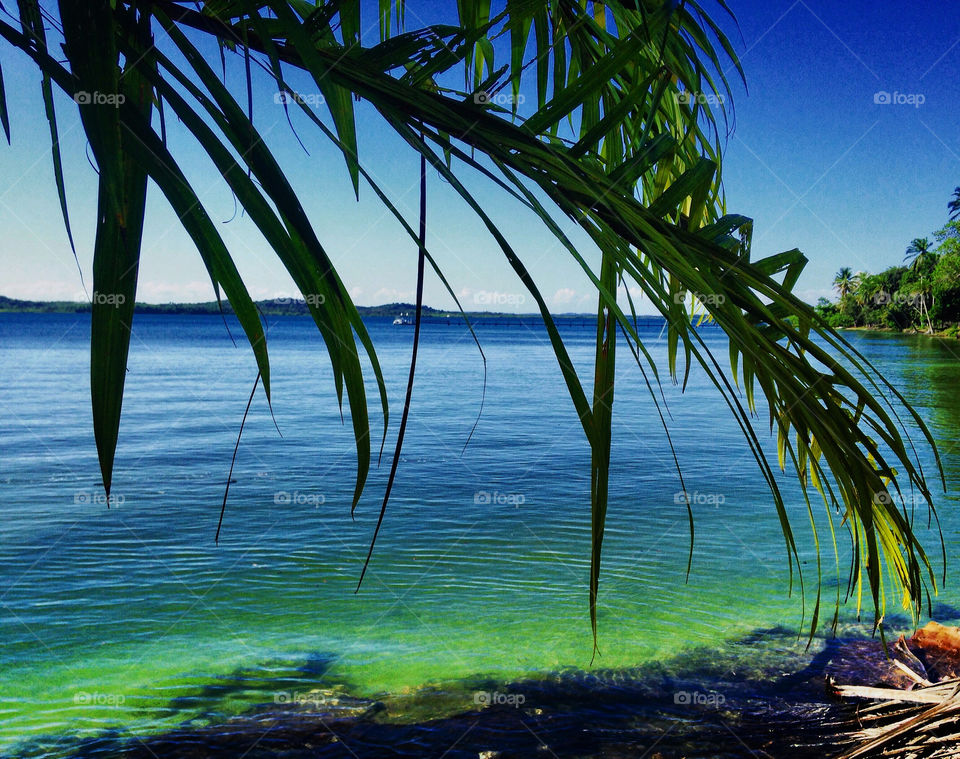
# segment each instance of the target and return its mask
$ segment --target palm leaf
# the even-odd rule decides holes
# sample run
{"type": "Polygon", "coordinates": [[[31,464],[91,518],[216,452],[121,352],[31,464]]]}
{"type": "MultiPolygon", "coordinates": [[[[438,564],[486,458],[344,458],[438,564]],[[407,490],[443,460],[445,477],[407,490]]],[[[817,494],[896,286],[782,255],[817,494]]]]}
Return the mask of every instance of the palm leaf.
{"type": "Polygon", "coordinates": [[[6,99],[6,94],[2,71],[2,66],[0,66],[0,126],[2,126],[8,145],[11,141],[9,116],[6,99]]]}
{"type": "MultiPolygon", "coordinates": [[[[57,122],[50,75],[43,69],[41,75],[41,91],[45,114],[48,122],[51,144],[51,153],[55,182],[63,220],[68,239],[79,269],[80,268],[72,235],[67,205],[57,122]]],[[[47,53],[47,44],[43,21],[38,0],[18,0],[18,9],[23,31],[35,44],[40,52],[47,53]]],[[[5,103],[3,109],[4,128],[9,142],[9,129],[5,103]]]]}
{"type": "MultiPolygon", "coordinates": [[[[482,221],[539,309],[591,452],[591,562],[589,602],[595,645],[603,536],[608,504],[617,331],[642,369],[660,381],[655,365],[629,316],[617,305],[617,286],[636,286],[667,321],[667,370],[681,386],[698,366],[726,401],[771,492],[784,539],[791,579],[800,566],[793,525],[755,424],[761,395],[767,406],[766,426],[776,435],[780,466],[820,492],[829,514],[845,523],[853,540],[850,575],[860,598],[865,574],[878,625],[884,611],[884,569],[915,609],[936,578],[907,516],[881,494],[912,486],[933,506],[930,488],[897,406],[935,447],[919,416],[873,366],[792,292],[806,260],[797,250],[751,261],[751,221],[727,212],[722,190],[721,123],[733,98],[724,71],[744,72],[720,26],[698,2],[618,4],[512,0],[497,8],[485,0],[458,0],[459,28],[426,24],[414,32],[393,24],[388,2],[377,1],[381,42],[365,48],[358,0],[316,5],[299,0],[205,2],[199,11],[173,0],[155,0],[155,16],[188,66],[182,69],[131,31],[138,9],[133,1],[95,7],[113,18],[98,33],[117,37],[90,55],[82,81],[117,75],[117,49],[136,53],[125,56],[203,147],[303,293],[324,296],[311,312],[330,354],[338,398],[346,388],[357,446],[356,508],[369,466],[369,425],[357,339],[374,363],[386,420],[386,397],[372,342],[281,167],[252,125],[250,94],[245,112],[183,31],[190,28],[242,57],[249,94],[250,70],[264,54],[268,71],[285,92],[281,64],[306,71],[325,96],[333,129],[307,114],[343,154],[356,192],[361,175],[418,245],[421,274],[425,260],[439,273],[439,265],[359,162],[354,99],[366,100],[423,161],[433,166],[482,221]],[[536,283],[461,175],[477,171],[536,215],[587,274],[597,291],[597,330],[590,400],[536,283]],[[560,229],[561,214],[576,222],[602,253],[597,272],[560,229]],[[697,329],[704,318],[721,327],[729,339],[729,368],[723,367],[697,329]],[[484,107],[470,97],[475,90],[511,87],[514,108],[484,107]],[[516,102],[528,72],[536,78],[537,106],[521,111],[516,102]],[[463,90],[450,85],[455,66],[463,69],[463,90]],[[495,65],[505,45],[507,65],[495,65]]],[[[147,115],[127,106],[112,116],[128,152],[161,187],[197,244],[217,288],[221,283],[243,322],[267,384],[265,345],[233,263],[147,115]]],[[[117,211],[139,193],[124,190],[125,158],[100,115],[90,110],[81,115],[107,189],[102,203],[117,211]]],[[[0,35],[32,58],[48,78],[71,95],[77,88],[74,59],[69,73],[25,35],[0,22],[0,35]]],[[[115,377],[123,342],[112,337],[98,353],[115,377]]],[[[105,243],[97,249],[117,259],[140,252],[137,243],[124,252],[105,243]]],[[[105,263],[98,281],[129,288],[105,263]]],[[[83,25],[60,9],[72,40],[83,25]]],[[[819,591],[812,614],[811,635],[822,613],[819,591]]],[[[819,556],[820,545],[810,502],[805,500],[819,556]]],[[[648,381],[651,396],[661,414],[662,397],[648,381]]],[[[119,403],[116,385],[104,393],[119,403]]]]}
{"type": "MultiPolygon", "coordinates": [[[[117,444],[134,306],[145,205],[147,176],[141,165],[125,154],[118,109],[87,103],[81,107],[81,117],[99,167],[97,228],[94,249],[93,272],[94,297],[92,306],[90,379],[94,430],[105,491],[110,496],[114,457],[117,444]]],[[[81,7],[75,5],[62,9],[65,32],[65,49],[73,74],[90,93],[120,93],[120,71],[114,66],[102,66],[98,54],[103,50],[111,51],[115,44],[114,17],[108,2],[92,2],[81,7]]],[[[130,107],[147,116],[153,103],[139,91],[140,73],[129,70],[123,94],[134,97],[130,107]]],[[[55,135],[55,123],[52,118],[52,93],[49,74],[45,73],[44,101],[50,103],[48,114],[55,135]]],[[[64,205],[61,176],[58,185],[64,205]]]]}

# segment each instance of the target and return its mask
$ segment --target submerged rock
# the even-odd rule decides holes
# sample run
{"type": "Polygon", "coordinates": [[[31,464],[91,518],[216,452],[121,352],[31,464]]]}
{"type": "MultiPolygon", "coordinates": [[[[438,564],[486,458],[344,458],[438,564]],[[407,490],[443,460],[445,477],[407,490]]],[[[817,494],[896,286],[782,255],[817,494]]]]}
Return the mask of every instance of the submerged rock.
{"type": "MultiPolygon", "coordinates": [[[[839,683],[881,687],[908,689],[916,682],[895,664],[899,661],[907,665],[915,672],[919,666],[915,656],[906,645],[901,637],[896,643],[885,650],[882,642],[876,639],[840,640],[835,647],[835,652],[826,665],[826,675],[839,683]]],[[[923,675],[924,671],[917,673],[923,675]]]]}

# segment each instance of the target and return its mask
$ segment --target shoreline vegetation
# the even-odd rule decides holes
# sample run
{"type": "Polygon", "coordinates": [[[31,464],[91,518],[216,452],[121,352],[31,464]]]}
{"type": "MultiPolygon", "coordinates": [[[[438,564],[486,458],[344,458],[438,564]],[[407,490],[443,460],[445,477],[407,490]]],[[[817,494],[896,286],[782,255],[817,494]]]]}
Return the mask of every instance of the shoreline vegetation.
{"type": "Polygon", "coordinates": [[[843,267],[836,274],[833,285],[838,295],[836,302],[821,297],[816,306],[817,312],[833,327],[843,329],[862,329],[919,334],[948,338],[960,339],[960,219],[955,218],[934,233],[934,242],[926,237],[912,239],[905,252],[904,263],[874,274],[863,271],[854,273],[850,267],[843,267]]]}

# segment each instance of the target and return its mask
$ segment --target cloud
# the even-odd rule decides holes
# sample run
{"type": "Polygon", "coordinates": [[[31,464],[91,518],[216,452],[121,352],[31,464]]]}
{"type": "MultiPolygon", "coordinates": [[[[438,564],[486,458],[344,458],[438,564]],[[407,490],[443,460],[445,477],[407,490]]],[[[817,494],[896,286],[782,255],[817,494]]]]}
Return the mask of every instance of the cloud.
{"type": "Polygon", "coordinates": [[[72,281],[56,280],[36,280],[29,282],[19,282],[5,283],[0,294],[14,299],[35,300],[59,300],[82,301],[88,298],[83,294],[78,277],[72,281]]]}
{"type": "Polygon", "coordinates": [[[817,288],[798,291],[794,293],[802,300],[813,305],[821,297],[827,298],[828,300],[832,300],[836,294],[832,288],[817,288]]]}
{"type": "Polygon", "coordinates": [[[627,294],[635,300],[642,298],[644,294],[642,289],[638,286],[626,286],[625,284],[621,284],[618,288],[618,301],[622,298],[626,298],[627,294]]]}
{"type": "MultiPolygon", "coordinates": [[[[158,303],[171,302],[190,302],[215,300],[215,296],[211,282],[207,280],[178,283],[151,281],[141,281],[138,286],[137,301],[158,303]]],[[[258,296],[252,293],[253,298],[258,296]]]]}
{"type": "Polygon", "coordinates": [[[576,291],[570,288],[559,288],[553,296],[554,304],[561,305],[572,303],[577,294],[576,291]]]}
{"type": "Polygon", "coordinates": [[[414,297],[413,291],[402,291],[395,288],[381,288],[372,295],[372,302],[376,304],[381,304],[389,302],[406,302],[411,301],[414,297]]]}

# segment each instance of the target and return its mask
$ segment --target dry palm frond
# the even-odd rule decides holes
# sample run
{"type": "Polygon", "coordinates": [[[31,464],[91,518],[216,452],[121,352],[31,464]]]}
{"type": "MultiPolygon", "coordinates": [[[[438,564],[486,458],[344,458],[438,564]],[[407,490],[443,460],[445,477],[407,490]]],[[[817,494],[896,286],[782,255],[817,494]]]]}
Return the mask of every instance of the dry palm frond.
{"type": "Polygon", "coordinates": [[[921,759],[960,756],[960,679],[950,679],[939,683],[920,687],[907,691],[894,689],[853,686],[837,686],[836,691],[840,697],[869,699],[878,702],[857,710],[856,717],[858,727],[848,737],[858,745],[843,755],[842,759],[881,757],[893,759],[921,759]]]}

